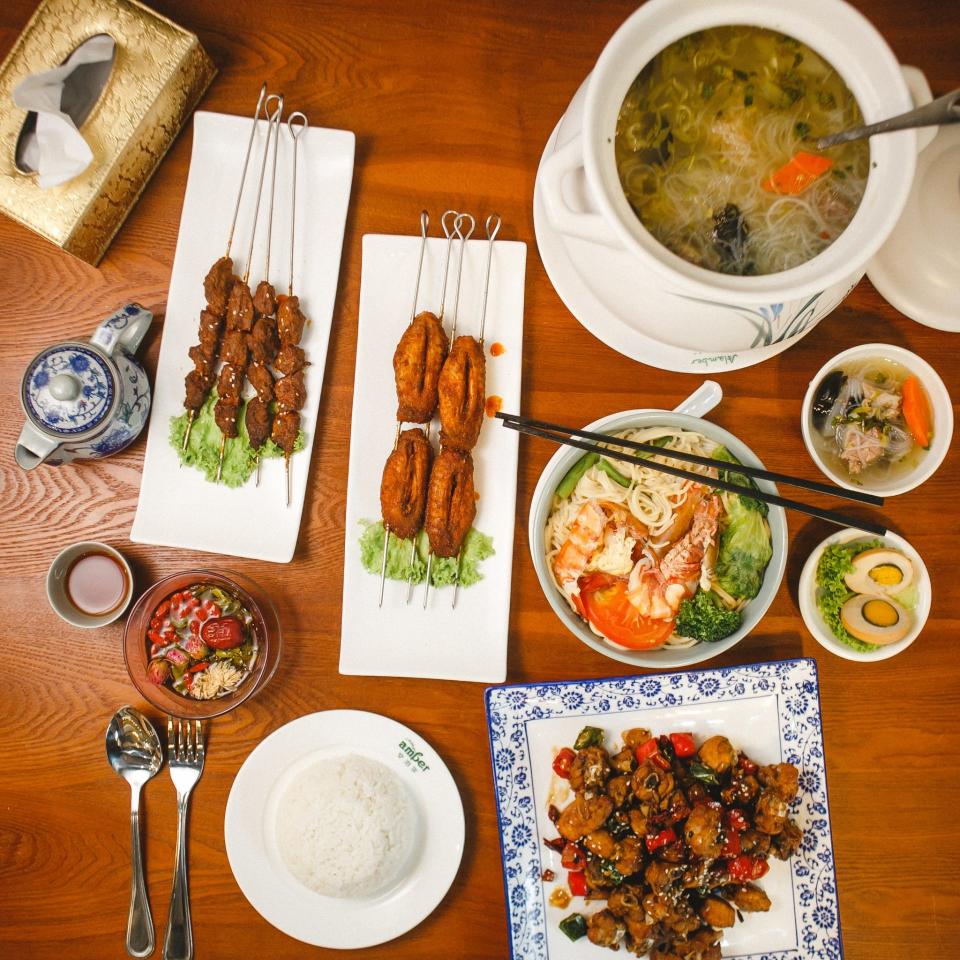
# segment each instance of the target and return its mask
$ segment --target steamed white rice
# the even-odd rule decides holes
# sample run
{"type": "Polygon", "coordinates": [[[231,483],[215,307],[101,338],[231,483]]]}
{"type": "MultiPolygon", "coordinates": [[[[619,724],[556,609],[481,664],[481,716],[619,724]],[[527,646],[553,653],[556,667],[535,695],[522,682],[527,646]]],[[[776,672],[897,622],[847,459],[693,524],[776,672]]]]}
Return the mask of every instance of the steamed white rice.
{"type": "Polygon", "coordinates": [[[292,780],[279,800],[276,817],[276,836],[279,853],[292,874],[307,887],[323,895],[335,897],[365,897],[395,884],[408,859],[413,841],[413,810],[406,787],[392,771],[377,761],[356,754],[320,760],[300,772],[292,780]]]}

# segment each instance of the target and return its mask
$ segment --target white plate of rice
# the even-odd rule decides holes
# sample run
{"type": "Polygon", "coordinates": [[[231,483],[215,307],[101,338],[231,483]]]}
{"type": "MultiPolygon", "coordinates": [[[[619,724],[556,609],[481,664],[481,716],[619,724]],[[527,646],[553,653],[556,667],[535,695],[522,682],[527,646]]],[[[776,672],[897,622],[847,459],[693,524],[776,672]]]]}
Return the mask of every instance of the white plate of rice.
{"type": "Polygon", "coordinates": [[[464,813],[458,789],[442,759],[418,734],[389,718],[363,711],[337,710],[310,714],[282,726],[254,749],[237,774],[225,810],[225,844],[230,866],[242,891],[259,914],[285,934],[307,943],[328,948],[361,948],[386,942],[417,926],[442,900],[457,873],[464,846],[464,813]]]}

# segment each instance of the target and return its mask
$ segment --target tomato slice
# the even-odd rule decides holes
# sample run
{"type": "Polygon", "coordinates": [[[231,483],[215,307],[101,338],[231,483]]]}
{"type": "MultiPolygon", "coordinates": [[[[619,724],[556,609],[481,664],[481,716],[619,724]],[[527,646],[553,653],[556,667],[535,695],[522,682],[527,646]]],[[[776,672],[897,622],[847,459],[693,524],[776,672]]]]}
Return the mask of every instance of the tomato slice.
{"type": "Polygon", "coordinates": [[[586,619],[611,641],[629,649],[655,649],[661,647],[673,632],[674,620],[660,620],[643,617],[627,598],[627,580],[602,573],[593,573],[580,580],[580,597],[586,619]]]}

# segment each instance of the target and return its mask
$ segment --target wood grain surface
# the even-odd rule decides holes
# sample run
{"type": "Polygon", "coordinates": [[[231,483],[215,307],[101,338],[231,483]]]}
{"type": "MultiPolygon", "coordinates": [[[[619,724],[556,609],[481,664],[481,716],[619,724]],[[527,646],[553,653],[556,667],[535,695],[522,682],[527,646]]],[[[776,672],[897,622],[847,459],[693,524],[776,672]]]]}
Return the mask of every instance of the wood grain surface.
{"type": "MultiPolygon", "coordinates": [[[[122,957],[128,897],[128,791],[106,764],[102,740],[109,717],[121,703],[139,703],[121,656],[122,624],[89,632],[68,627],[47,607],[43,579],[56,552],[73,541],[97,538],[117,546],[132,560],[138,588],[195,563],[250,573],[276,598],[286,647],[278,675],[260,697],[210,725],[208,763],[193,800],[189,866],[198,959],[321,955],[273,929],[249,906],[232,877],[224,851],[223,813],[230,784],[250,749],[284,722],[313,711],[344,707],[379,711],[419,730],[444,756],[462,792],[467,821],[466,851],[455,884],[433,915],[398,941],[354,955],[407,958],[497,958],[509,952],[481,685],[340,676],[337,672],[345,497],[362,237],[367,232],[414,232],[420,208],[500,212],[504,237],[528,242],[523,411],[556,420],[574,408],[583,422],[628,407],[673,406],[699,381],[629,361],[597,341],[572,318],[554,293],[536,253],[531,204],[536,167],[546,138],[612,32],[635,7],[635,0],[421,2],[273,0],[156,0],[156,9],[197,33],[221,70],[201,107],[246,115],[263,78],[319,124],[357,132],[357,164],[317,437],[299,546],[293,564],[282,566],[131,544],[128,537],[140,482],[144,440],[109,461],[21,472],[11,455],[22,420],[17,394],[23,367],[39,349],[63,338],[85,336],[115,306],[135,298],[158,313],[143,354],[153,376],[191,146],[190,127],[180,135],[97,270],[72,259],[8,220],[0,218],[0,683],[0,953],[4,958],[122,957]]],[[[956,567],[960,466],[955,448],[937,474],[920,489],[889,502],[885,515],[922,553],[934,579],[933,614],[920,640],[897,659],[862,666],[833,657],[812,641],[800,618],[795,588],[803,561],[830,528],[791,514],[788,576],[758,630],[713,665],[806,655],[818,659],[845,953],[848,960],[927,960],[958,955],[960,897],[954,877],[960,857],[960,827],[953,813],[960,784],[955,744],[960,668],[956,651],[960,598],[956,567]]],[[[756,368],[719,376],[727,398],[711,417],[749,443],[770,468],[817,478],[798,433],[799,403],[810,375],[835,352],[862,341],[889,341],[919,352],[957,392],[960,339],[914,324],[885,303],[865,279],[843,305],[797,346],[756,368]]],[[[525,531],[530,497],[550,447],[522,439],[508,666],[510,681],[597,677],[617,672],[619,666],[576,642],[559,624],[541,593],[529,557],[525,531]]],[[[922,66],[936,94],[960,86],[960,21],[939,0],[857,0],[903,62],[922,66]]],[[[174,791],[165,771],[145,788],[149,889],[160,941],[166,918],[175,835],[174,791]]],[[[6,54],[32,11],[33,0],[0,3],[0,55],[6,54]]]]}

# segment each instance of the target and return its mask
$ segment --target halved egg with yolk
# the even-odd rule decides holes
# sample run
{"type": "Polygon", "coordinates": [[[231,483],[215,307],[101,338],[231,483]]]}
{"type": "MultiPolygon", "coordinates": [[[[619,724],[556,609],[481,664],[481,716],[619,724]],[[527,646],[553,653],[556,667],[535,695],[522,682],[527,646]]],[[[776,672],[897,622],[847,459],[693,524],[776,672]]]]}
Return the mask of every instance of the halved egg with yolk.
{"type": "Polygon", "coordinates": [[[912,616],[904,607],[888,597],[864,595],[858,595],[847,601],[842,607],[840,613],[843,625],[854,637],[864,642],[881,645],[892,644],[904,638],[912,626],[912,616]]]}
{"type": "Polygon", "coordinates": [[[844,575],[844,579],[850,590],[858,594],[878,595],[897,594],[909,587],[914,578],[914,570],[911,560],[898,551],[885,548],[878,548],[865,551],[853,558],[853,570],[844,575]]]}

